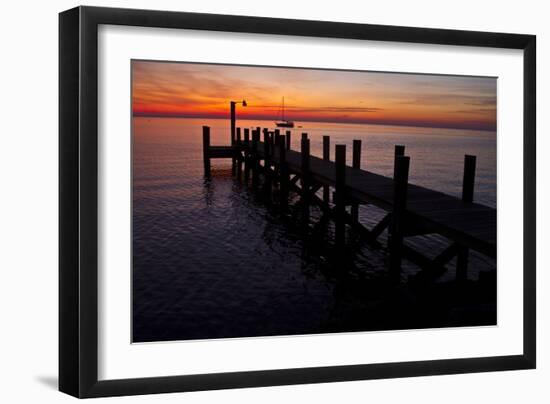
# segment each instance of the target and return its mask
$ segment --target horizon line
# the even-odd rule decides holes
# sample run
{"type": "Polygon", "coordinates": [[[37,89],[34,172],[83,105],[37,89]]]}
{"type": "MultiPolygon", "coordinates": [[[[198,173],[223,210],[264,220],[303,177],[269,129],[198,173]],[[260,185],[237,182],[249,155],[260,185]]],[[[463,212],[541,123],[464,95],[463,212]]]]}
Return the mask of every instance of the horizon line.
{"type": "MultiPolygon", "coordinates": [[[[295,122],[306,122],[329,123],[342,124],[365,125],[394,126],[400,126],[422,128],[444,129],[465,130],[475,131],[496,132],[498,128],[495,126],[462,126],[440,125],[435,125],[418,123],[402,122],[381,121],[377,122],[367,121],[360,121],[324,120],[303,119],[295,122]]],[[[149,113],[133,112],[131,117],[160,118],[201,119],[199,118],[222,120],[229,120],[229,117],[198,115],[167,114],[159,113],[149,113]]],[[[243,117],[237,119],[237,121],[241,120],[250,121],[268,121],[272,119],[258,118],[243,117]]]]}

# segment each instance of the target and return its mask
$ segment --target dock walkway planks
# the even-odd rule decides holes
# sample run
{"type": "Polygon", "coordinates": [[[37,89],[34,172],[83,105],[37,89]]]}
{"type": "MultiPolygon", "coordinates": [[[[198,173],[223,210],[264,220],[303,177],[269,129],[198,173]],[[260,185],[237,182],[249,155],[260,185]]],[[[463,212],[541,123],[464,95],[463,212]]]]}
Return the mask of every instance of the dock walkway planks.
{"type": "MultiPolygon", "coordinates": [[[[459,198],[409,183],[407,190],[406,216],[408,225],[421,227],[427,231],[438,233],[491,257],[496,258],[496,230],[497,218],[496,209],[491,208],[480,204],[464,202],[459,198]]],[[[360,203],[369,203],[387,210],[391,210],[394,200],[393,196],[394,188],[393,179],[361,169],[346,167],[346,193],[349,198],[360,203]]],[[[336,163],[314,156],[310,156],[310,177],[315,182],[331,186],[335,185],[336,163]]],[[[286,150],[286,159],[290,172],[296,174],[301,175],[301,153],[293,150],[286,150]]],[[[258,153],[261,157],[264,153],[264,142],[258,142],[258,153]]],[[[278,162],[277,147],[271,159],[276,163],[278,162]]]]}

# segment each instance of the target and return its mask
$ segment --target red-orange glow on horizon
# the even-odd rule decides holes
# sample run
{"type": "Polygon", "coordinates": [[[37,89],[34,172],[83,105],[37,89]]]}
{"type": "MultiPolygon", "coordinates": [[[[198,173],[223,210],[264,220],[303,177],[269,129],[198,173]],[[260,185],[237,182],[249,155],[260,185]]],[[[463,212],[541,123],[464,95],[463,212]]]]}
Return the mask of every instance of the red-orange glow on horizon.
{"type": "Polygon", "coordinates": [[[239,119],[259,119],[274,120],[279,119],[281,98],[285,97],[287,118],[298,122],[303,121],[395,124],[418,126],[432,126],[496,130],[496,79],[490,78],[382,73],[303,69],[273,68],[199,64],[134,61],[132,65],[133,80],[132,84],[133,112],[134,116],[166,116],[224,118],[229,118],[229,101],[247,99],[248,107],[237,106],[239,119]]]}

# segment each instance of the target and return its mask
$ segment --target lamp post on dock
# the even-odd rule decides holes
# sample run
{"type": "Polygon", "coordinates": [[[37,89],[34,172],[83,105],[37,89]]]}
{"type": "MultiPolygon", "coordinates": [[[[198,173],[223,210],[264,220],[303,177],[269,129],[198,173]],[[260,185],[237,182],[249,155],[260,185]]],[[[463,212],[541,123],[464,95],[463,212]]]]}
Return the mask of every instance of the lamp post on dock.
{"type": "Polygon", "coordinates": [[[244,108],[245,107],[247,106],[246,100],[243,99],[242,101],[230,101],[230,106],[231,128],[231,145],[234,145],[236,137],[236,105],[238,104],[242,104],[244,108]]]}
{"type": "MultiPolygon", "coordinates": [[[[231,147],[234,148],[236,143],[236,104],[242,104],[245,108],[247,105],[246,100],[243,99],[242,101],[230,101],[230,106],[231,128],[231,147]]],[[[232,175],[236,174],[237,161],[235,157],[232,160],[232,175]]]]}

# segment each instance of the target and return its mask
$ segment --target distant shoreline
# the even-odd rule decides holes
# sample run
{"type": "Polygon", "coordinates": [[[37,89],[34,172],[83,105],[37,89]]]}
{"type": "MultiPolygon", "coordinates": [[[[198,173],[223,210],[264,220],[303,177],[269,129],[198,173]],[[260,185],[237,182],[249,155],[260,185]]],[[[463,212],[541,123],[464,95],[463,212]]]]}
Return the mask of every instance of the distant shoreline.
{"type": "MultiPolygon", "coordinates": [[[[353,125],[362,126],[367,125],[404,127],[415,128],[447,129],[464,131],[497,133],[497,129],[477,128],[469,128],[449,126],[414,125],[401,123],[362,122],[345,122],[325,121],[303,120],[297,122],[298,124],[302,122],[307,123],[335,124],[338,125],[353,125]]],[[[219,117],[189,116],[161,115],[163,114],[133,114],[132,118],[158,118],[181,119],[195,119],[218,120],[224,120],[228,122],[229,118],[219,117]]],[[[238,121],[270,121],[270,119],[264,119],[238,118],[238,121]]],[[[299,127],[295,127],[294,130],[299,129],[299,127]]]]}

